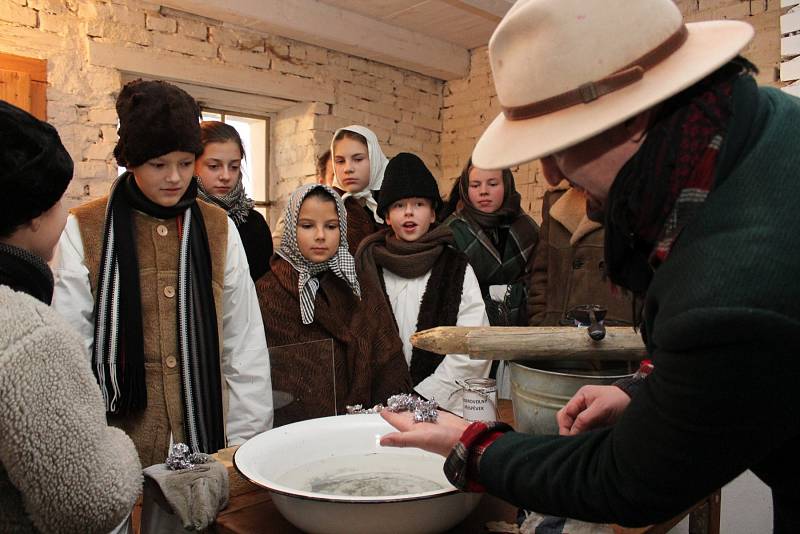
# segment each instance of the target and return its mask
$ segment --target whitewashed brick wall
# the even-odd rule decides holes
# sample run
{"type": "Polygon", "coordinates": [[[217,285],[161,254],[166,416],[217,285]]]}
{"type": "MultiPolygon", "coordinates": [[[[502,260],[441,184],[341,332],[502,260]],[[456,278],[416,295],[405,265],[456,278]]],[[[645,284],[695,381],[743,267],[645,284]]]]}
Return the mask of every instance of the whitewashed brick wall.
{"type": "Polygon", "coordinates": [[[48,59],[48,119],[56,126],[76,164],[75,178],[67,193],[71,205],[105,194],[117,173],[112,153],[117,138],[114,102],[123,81],[118,69],[91,65],[89,48],[92,42],[109,43],[160,54],[158,61],[189,58],[201,65],[225,65],[253,71],[277,73],[287,77],[309,79],[333,89],[334,103],[299,102],[272,116],[270,195],[276,206],[270,213],[273,223],[292,188],[313,179],[315,155],[327,148],[334,130],[352,123],[364,124],[374,130],[389,157],[403,150],[419,153],[437,177],[441,174],[441,115],[443,82],[375,62],[272,35],[261,34],[159,8],[157,4],[139,0],[0,0],[0,52],[48,59]]]}
{"type": "MultiPolygon", "coordinates": [[[[0,0],[0,52],[48,59],[48,113],[76,163],[75,179],[68,192],[72,204],[104,194],[117,172],[111,153],[116,140],[114,101],[122,82],[117,69],[90,65],[89,56],[91,42],[122,44],[133,49],[159,52],[161,60],[173,58],[211,65],[227,65],[258,73],[270,72],[299,79],[309,79],[333,89],[333,103],[300,102],[272,116],[270,196],[277,206],[271,215],[273,222],[292,188],[313,178],[315,155],[327,147],[334,130],[351,123],[362,123],[374,130],[389,157],[403,150],[418,153],[440,180],[441,191],[448,192],[452,178],[458,175],[481,132],[499,111],[485,47],[473,50],[469,77],[444,84],[434,79],[364,59],[267,34],[261,34],[170,11],[162,12],[157,4],[141,0],[0,0]]],[[[756,39],[744,52],[760,69],[759,83],[775,83],[775,70],[780,58],[778,20],[780,9],[778,0],[676,0],[688,21],[728,18],[745,20],[756,27],[756,39]]],[[[538,220],[544,183],[536,163],[514,169],[524,208],[538,220]]]]}
{"type": "MultiPolygon", "coordinates": [[[[486,46],[472,51],[470,73],[466,79],[448,82],[444,86],[442,115],[443,129],[441,135],[442,177],[439,188],[444,192],[449,191],[453,179],[459,175],[481,133],[501,110],[493,86],[486,46]]],[[[743,20],[754,26],[757,34],[751,44],[743,51],[744,55],[760,69],[758,80],[760,84],[778,85],[775,72],[780,60],[780,35],[779,28],[780,2],[776,0],[675,0],[687,22],[723,19],[743,20]]],[[[516,179],[517,189],[521,192],[523,208],[537,220],[541,221],[541,202],[546,186],[538,161],[513,169],[516,179]]]]}

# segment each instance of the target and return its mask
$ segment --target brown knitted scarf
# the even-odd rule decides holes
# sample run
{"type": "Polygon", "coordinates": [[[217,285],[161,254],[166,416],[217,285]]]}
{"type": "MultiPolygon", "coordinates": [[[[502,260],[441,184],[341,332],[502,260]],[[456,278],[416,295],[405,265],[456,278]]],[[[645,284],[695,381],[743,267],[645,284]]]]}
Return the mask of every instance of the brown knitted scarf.
{"type": "Polygon", "coordinates": [[[403,278],[418,278],[432,269],[434,264],[448,245],[454,245],[454,239],[451,229],[444,225],[435,226],[419,239],[413,242],[407,242],[397,238],[391,228],[380,231],[366,238],[362,243],[356,255],[356,263],[360,277],[365,277],[377,287],[381,286],[378,274],[378,268],[385,268],[403,278]]]}

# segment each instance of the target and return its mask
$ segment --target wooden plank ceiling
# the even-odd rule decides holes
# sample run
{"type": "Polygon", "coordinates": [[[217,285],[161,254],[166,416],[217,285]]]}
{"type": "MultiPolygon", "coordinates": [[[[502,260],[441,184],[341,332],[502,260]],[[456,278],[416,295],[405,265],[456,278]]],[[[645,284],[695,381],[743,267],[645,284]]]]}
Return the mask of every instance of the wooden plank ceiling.
{"type": "Polygon", "coordinates": [[[484,0],[478,1],[454,0],[320,0],[324,3],[361,14],[371,18],[461,46],[468,49],[486,45],[496,25],[513,3],[513,0],[484,0]]]}

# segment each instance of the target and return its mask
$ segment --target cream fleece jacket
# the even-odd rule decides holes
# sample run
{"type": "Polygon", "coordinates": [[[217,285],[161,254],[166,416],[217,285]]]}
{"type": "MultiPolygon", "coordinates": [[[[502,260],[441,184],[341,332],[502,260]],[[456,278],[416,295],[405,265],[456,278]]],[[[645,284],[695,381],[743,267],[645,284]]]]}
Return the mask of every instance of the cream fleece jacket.
{"type": "Polygon", "coordinates": [[[142,486],[141,467],[133,443],[125,433],[107,425],[100,391],[88,363],[82,341],[50,307],[25,294],[0,285],[0,532],[108,532],[120,523],[131,510],[142,486]]]}

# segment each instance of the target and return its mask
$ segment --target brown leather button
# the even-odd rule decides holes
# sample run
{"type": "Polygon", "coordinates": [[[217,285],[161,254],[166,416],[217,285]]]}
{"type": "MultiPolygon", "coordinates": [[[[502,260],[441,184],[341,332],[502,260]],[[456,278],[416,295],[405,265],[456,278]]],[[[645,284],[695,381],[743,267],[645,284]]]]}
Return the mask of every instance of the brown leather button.
{"type": "Polygon", "coordinates": [[[168,298],[171,298],[175,296],[175,288],[172,286],[167,285],[169,286],[165,286],[163,291],[165,296],[168,298]]]}
{"type": "Polygon", "coordinates": [[[161,236],[165,236],[168,234],[168,230],[166,226],[164,225],[158,225],[156,229],[158,234],[161,236]]]}
{"type": "Polygon", "coordinates": [[[166,358],[166,366],[169,368],[175,368],[177,364],[177,360],[175,356],[170,356],[166,358]]]}

